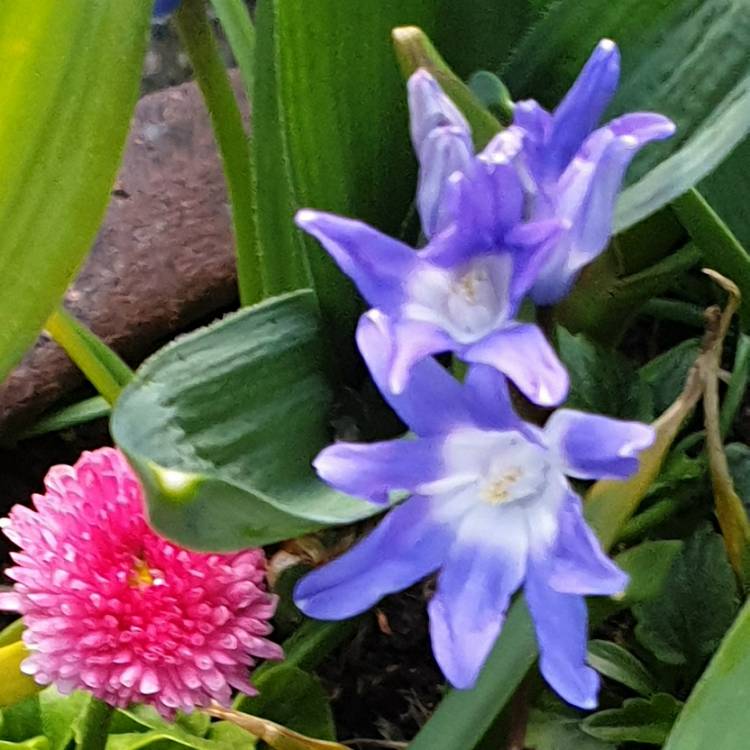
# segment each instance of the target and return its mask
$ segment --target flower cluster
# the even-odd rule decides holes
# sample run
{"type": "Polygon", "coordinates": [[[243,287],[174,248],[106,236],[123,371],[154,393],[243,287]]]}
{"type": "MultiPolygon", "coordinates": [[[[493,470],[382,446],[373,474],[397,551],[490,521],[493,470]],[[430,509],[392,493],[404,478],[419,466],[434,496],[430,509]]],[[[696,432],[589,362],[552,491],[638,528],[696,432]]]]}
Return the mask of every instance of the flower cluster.
{"type": "Polygon", "coordinates": [[[620,61],[614,43],[601,41],[563,102],[551,114],[532,101],[515,104],[514,123],[475,154],[468,124],[427,71],[417,71],[408,82],[412,140],[420,165],[417,203],[427,244],[417,252],[357,221],[308,210],[300,211],[296,221],[324,246],[373,308],[359,321],[357,344],[381,392],[414,434],[408,438],[373,444],[338,443],[324,450],[314,462],[320,476],[338,490],[384,505],[394,491],[407,491],[411,498],[391,511],[371,534],[342,556],[304,578],[295,589],[295,601],[307,615],[324,619],[346,618],[367,609],[384,596],[439,570],[436,593],[428,605],[434,656],[451,683],[458,688],[471,688],[498,635],[512,595],[522,586],[539,638],[541,671],[551,686],[570,704],[590,708],[596,704],[599,677],[586,664],[587,617],[584,595],[612,595],[624,589],[627,577],[606,557],[582,516],[580,499],[566,479],[628,478],[638,467],[638,454],[654,441],[649,426],[559,408],[542,428],[522,421],[511,407],[507,379],[535,404],[557,407],[568,395],[567,373],[537,326],[515,320],[523,299],[550,305],[565,296],[581,269],[605,248],[610,236],[615,201],[626,167],[641,145],[672,134],[672,122],[654,113],[629,114],[594,130],[617,85],[620,61]],[[464,382],[457,381],[431,355],[450,351],[470,365],[464,382]]]}
{"type": "Polygon", "coordinates": [[[168,719],[179,709],[188,712],[216,701],[228,707],[232,688],[254,695],[247,675],[256,658],[279,659],[284,655],[278,645],[266,639],[277,600],[264,589],[265,559],[262,550],[254,549],[228,555],[198,553],[181,549],[155,534],[145,521],[141,486],[121,453],[111,448],[84,453],[74,466],[53,466],[45,480],[46,494],[33,496],[36,510],[17,505],[0,524],[7,537],[22,549],[11,554],[16,565],[6,572],[15,582],[14,592],[0,596],[0,607],[21,612],[26,628],[23,638],[30,652],[21,669],[43,685],[54,683],[63,694],[83,688],[113,706],[125,707],[134,702],[152,704],[168,719]]]}

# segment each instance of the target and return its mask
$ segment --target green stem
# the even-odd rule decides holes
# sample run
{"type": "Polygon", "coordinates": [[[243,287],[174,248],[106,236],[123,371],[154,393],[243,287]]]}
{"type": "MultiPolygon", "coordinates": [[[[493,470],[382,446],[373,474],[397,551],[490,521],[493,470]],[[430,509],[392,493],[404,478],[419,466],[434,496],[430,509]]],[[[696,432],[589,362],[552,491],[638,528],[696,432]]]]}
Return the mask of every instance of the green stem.
{"type": "Polygon", "coordinates": [[[60,306],[46,322],[45,328],[49,335],[60,345],[102,396],[111,404],[115,402],[123,388],[132,377],[132,371],[119,356],[94,334],[79,322],[60,306]]]}
{"type": "Polygon", "coordinates": [[[690,502],[683,500],[676,500],[669,498],[655,503],[650,507],[631,518],[623,527],[618,538],[618,542],[630,544],[643,539],[647,533],[688,506],[690,502]]]}
{"type": "Polygon", "coordinates": [[[255,31],[246,5],[243,0],[210,0],[231,48],[235,60],[238,65],[248,99],[251,100],[254,82],[255,50],[255,31]]]}
{"type": "Polygon", "coordinates": [[[77,746],[77,750],[104,750],[107,743],[109,726],[114,712],[113,708],[96,698],[92,698],[87,709],[85,717],[80,728],[81,733],[77,746]]]}
{"type": "Polygon", "coordinates": [[[664,320],[702,329],[706,326],[703,310],[697,305],[678,300],[655,298],[645,302],[639,313],[660,320],[664,320]]]}
{"type": "Polygon", "coordinates": [[[231,205],[236,247],[239,294],[242,305],[250,305],[262,299],[263,295],[256,238],[256,194],[254,172],[250,143],[243,126],[242,116],[207,17],[203,0],[185,0],[174,17],[181,41],[188,54],[199,86],[210,114],[217,143],[221,155],[231,205]]]}
{"type": "Polygon", "coordinates": [[[744,398],[748,382],[748,375],[750,368],[750,337],[746,334],[740,334],[737,344],[733,369],[728,388],[725,395],[720,414],[720,430],[722,439],[726,438],[739,408],[744,398]]]}

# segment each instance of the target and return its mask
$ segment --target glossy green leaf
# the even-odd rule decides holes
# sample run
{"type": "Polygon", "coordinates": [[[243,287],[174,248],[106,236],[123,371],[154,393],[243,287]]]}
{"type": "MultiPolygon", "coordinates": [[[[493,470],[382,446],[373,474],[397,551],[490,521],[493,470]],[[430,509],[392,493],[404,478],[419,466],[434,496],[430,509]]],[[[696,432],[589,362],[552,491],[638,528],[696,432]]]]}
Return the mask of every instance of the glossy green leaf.
{"type": "Polygon", "coordinates": [[[329,740],[336,740],[332,713],[327,696],[318,679],[313,675],[297,667],[280,664],[278,668],[255,681],[260,694],[253,698],[245,698],[242,702],[242,711],[264,719],[268,719],[296,732],[318,739],[329,740]]]}
{"type": "Polygon", "coordinates": [[[621,553],[615,557],[616,564],[629,575],[630,580],[623,599],[623,603],[629,606],[638,602],[649,601],[659,596],[663,590],[666,581],[673,564],[683,547],[683,542],[679,540],[660,540],[644,542],[621,553]]]}
{"type": "Polygon", "coordinates": [[[560,326],[557,330],[558,352],[569,373],[571,384],[566,407],[591,412],[604,414],[623,419],[650,421],[654,416],[651,390],[630,361],[620,353],[591,341],[582,334],[573,335],[560,326]]]}
{"type": "Polygon", "coordinates": [[[688,674],[699,673],[733,621],[737,608],[737,585],[720,536],[704,528],[691,537],[671,567],[660,595],[652,600],[637,604],[632,608],[637,620],[635,633],[640,643],[664,663],[684,667],[688,674]]]}
{"type": "Polygon", "coordinates": [[[682,389],[687,377],[687,373],[693,365],[700,351],[700,339],[692,338],[683,341],[652,359],[638,370],[641,376],[651,389],[655,411],[660,414],[676,399],[682,389]]]}
{"type": "Polygon", "coordinates": [[[49,742],[47,738],[42,736],[38,736],[21,742],[12,742],[0,740],[0,750],[48,750],[49,746],[49,742]]]}
{"type": "Polygon", "coordinates": [[[19,742],[44,734],[38,696],[35,695],[0,711],[0,738],[7,741],[19,742]]]}
{"type": "Polygon", "coordinates": [[[648,699],[641,698],[627,699],[622,707],[600,711],[586,718],[581,725],[583,730],[590,735],[602,740],[614,742],[636,742],[660,746],[666,738],[683,704],[668,694],[659,693],[648,699]]]}
{"type": "Polygon", "coordinates": [[[150,520],[157,530],[184,545],[196,549],[230,550],[276,542],[329,524],[348,523],[381,511],[379,507],[334,492],[314,476],[310,461],[329,441],[327,418],[332,398],[325,371],[326,361],[314,294],[306,290],[267,300],[181,338],[161,350],[142,365],[118,401],[111,420],[111,433],[140,476],[146,492],[150,520]]]}
{"type": "Polygon", "coordinates": [[[104,213],[121,156],[137,93],[148,34],[151,9],[148,2],[132,4],[116,0],[61,3],[56,0],[37,0],[31,13],[25,0],[7,0],[3,3],[0,30],[0,99],[3,103],[3,115],[0,125],[0,172],[3,176],[3,189],[0,201],[0,272],[3,282],[0,316],[4,322],[0,334],[0,378],[4,377],[33,342],[89,250],[104,213]]]}
{"type": "Polygon", "coordinates": [[[534,707],[530,710],[524,746],[530,750],[615,750],[615,746],[586,734],[580,727],[582,715],[559,702],[547,699],[543,693],[544,705],[534,707]]]}
{"type": "Polygon", "coordinates": [[[416,164],[408,140],[405,88],[393,58],[389,33],[396,25],[419,24],[429,31],[436,11],[429,0],[385,0],[375,3],[342,3],[337,0],[319,0],[312,12],[308,5],[294,0],[259,0],[257,14],[256,82],[253,113],[254,138],[257,148],[259,225],[264,283],[268,294],[314,285],[325,313],[347,337],[353,326],[356,304],[352,288],[316,242],[302,236],[292,223],[293,214],[300,206],[327,210],[362,219],[391,234],[397,234],[414,192],[416,164]]]}
{"type": "Polygon", "coordinates": [[[65,750],[73,740],[80,741],[81,722],[85,720],[85,715],[93,698],[89,693],[78,691],[66,696],[62,695],[53,687],[48,687],[39,694],[39,703],[44,734],[50,741],[50,750],[65,750]]]}
{"type": "Polygon", "coordinates": [[[604,4],[597,0],[564,0],[554,5],[519,46],[501,76],[517,99],[526,96],[540,97],[547,106],[558,103],[598,40],[611,36],[621,47],[623,60],[622,84],[609,113],[614,115],[629,111],[656,110],[673,118],[678,127],[677,135],[665,143],[648,147],[638,159],[630,173],[631,186],[621,195],[616,222],[618,231],[632,225],[685,192],[713,170],[744,137],[750,126],[750,58],[747,54],[750,37],[750,26],[744,4],[728,0],[678,0],[656,4],[650,0],[622,0],[604,4]]]}
{"type": "Polygon", "coordinates": [[[696,685],[666,742],[663,750],[739,750],[745,747],[750,733],[750,712],[748,706],[750,699],[750,602],[747,602],[702,676],[696,685]]]}
{"type": "Polygon", "coordinates": [[[602,640],[591,640],[588,647],[588,663],[604,676],[622,684],[643,696],[648,697],[657,691],[656,683],[654,678],[645,667],[640,660],[623,647],[613,642],[602,640]]]}

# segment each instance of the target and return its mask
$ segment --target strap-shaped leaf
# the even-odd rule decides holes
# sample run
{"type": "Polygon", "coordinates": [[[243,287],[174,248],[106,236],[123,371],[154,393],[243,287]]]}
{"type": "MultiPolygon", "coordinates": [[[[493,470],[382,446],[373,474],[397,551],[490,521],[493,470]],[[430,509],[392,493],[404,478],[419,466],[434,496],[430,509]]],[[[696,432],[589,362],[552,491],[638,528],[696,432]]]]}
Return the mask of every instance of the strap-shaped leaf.
{"type": "Polygon", "coordinates": [[[330,441],[327,420],[331,398],[315,296],[309,289],[270,299],[181,338],[145,361],[118,401],[111,420],[111,433],[140,476],[145,488],[151,522],[157,530],[180,543],[196,549],[227,550],[266,544],[305,533],[324,525],[351,522],[378,512],[378,506],[336,493],[317,479],[310,465],[317,452],[330,441]]]}
{"type": "Polygon", "coordinates": [[[31,344],[58,301],[90,247],[108,201],[137,94],[151,11],[149,2],[125,3],[120,0],[92,0],[62,3],[57,0],[34,0],[33,11],[26,0],[3,0],[0,28],[0,100],[3,106],[0,121],[0,172],[4,184],[0,193],[0,320],[0,378],[4,377],[31,344]]]}

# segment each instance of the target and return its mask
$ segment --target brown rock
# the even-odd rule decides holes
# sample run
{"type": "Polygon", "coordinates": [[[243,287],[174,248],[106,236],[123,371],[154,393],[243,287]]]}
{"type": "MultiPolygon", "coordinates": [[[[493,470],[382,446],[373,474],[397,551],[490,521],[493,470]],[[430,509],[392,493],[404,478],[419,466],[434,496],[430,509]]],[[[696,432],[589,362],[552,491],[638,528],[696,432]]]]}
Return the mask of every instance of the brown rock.
{"type": "MultiPolygon", "coordinates": [[[[229,213],[223,176],[209,121],[199,90],[192,82],[145,96],[136,108],[122,169],[115,185],[106,218],[86,264],[65,297],[66,307],[131,363],[136,363],[176,332],[217,311],[228,308],[236,298],[236,275],[229,213]]],[[[44,335],[0,388],[0,433],[6,438],[39,415],[67,392],[82,383],[84,379],[65,353],[44,335]]],[[[234,77],[235,89],[240,92],[239,77],[234,77]]]]}

